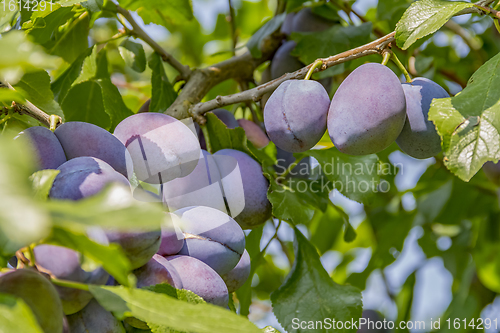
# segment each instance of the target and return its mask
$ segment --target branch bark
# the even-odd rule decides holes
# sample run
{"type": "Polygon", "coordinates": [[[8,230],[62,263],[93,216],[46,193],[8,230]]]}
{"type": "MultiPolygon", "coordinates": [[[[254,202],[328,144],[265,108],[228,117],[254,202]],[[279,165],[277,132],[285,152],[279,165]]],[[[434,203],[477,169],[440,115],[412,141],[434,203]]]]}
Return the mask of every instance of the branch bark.
{"type": "MultiPolygon", "coordinates": [[[[293,79],[301,79],[305,77],[312,64],[292,73],[288,73],[277,79],[268,82],[252,89],[226,96],[219,96],[213,100],[193,105],[190,109],[190,113],[197,121],[201,121],[200,117],[205,113],[216,108],[237,103],[249,101],[258,101],[265,94],[274,91],[282,82],[293,79]]],[[[330,67],[352,60],[372,54],[380,54],[390,43],[394,41],[395,31],[381,38],[359,47],[327,58],[322,59],[323,65],[314,71],[316,72],[325,70],[330,67]]]]}
{"type": "Polygon", "coordinates": [[[139,38],[148,44],[155,51],[161,55],[163,60],[171,65],[178,71],[182,79],[187,80],[190,76],[192,72],[188,66],[184,65],[167,52],[146,33],[138,24],[132,16],[129,11],[117,5],[117,11],[129,22],[133,29],[131,32],[131,34],[139,38]]]}
{"type": "MultiPolygon", "coordinates": [[[[194,70],[177,98],[165,113],[179,119],[181,119],[193,116],[190,111],[191,106],[200,102],[209,91],[218,84],[228,79],[252,80],[255,69],[261,64],[271,58],[275,51],[279,47],[284,36],[280,33],[275,33],[264,40],[261,47],[262,57],[258,59],[253,58],[249,52],[236,56],[217,64],[201,69],[194,70]]],[[[199,117],[195,120],[203,122],[199,117]]]]}

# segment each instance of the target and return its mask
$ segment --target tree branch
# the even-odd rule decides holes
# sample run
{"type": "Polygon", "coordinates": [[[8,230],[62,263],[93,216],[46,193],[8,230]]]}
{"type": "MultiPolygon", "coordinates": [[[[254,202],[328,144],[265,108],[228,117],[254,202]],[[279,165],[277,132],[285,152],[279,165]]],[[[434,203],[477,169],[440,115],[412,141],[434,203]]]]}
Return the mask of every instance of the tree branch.
{"type": "MultiPolygon", "coordinates": [[[[301,79],[305,77],[312,64],[292,73],[288,73],[275,80],[270,81],[255,88],[231,95],[225,96],[219,96],[215,99],[210,101],[193,105],[190,110],[191,115],[196,119],[205,113],[216,108],[237,103],[249,101],[258,101],[265,94],[273,91],[283,82],[292,79],[301,79]]],[[[325,70],[330,67],[352,60],[372,54],[380,54],[394,39],[395,31],[383,37],[354,49],[326,58],[322,59],[323,65],[314,71],[316,72],[325,70]]]]}
{"type": "MultiPolygon", "coordinates": [[[[232,79],[251,80],[255,69],[261,64],[271,58],[275,51],[279,47],[284,36],[280,33],[274,33],[264,40],[261,47],[262,54],[261,58],[257,59],[253,58],[249,51],[247,52],[206,68],[193,70],[189,79],[177,98],[165,113],[179,119],[183,119],[192,116],[190,109],[192,105],[199,103],[210,90],[218,84],[228,79],[232,79]]],[[[196,121],[204,123],[199,117],[196,121]]]]}
{"type": "Polygon", "coordinates": [[[131,32],[131,34],[137,37],[145,42],[155,51],[161,55],[163,60],[171,65],[178,71],[181,77],[186,80],[189,78],[192,72],[188,66],[184,65],[167,52],[146,33],[138,24],[132,16],[129,11],[117,5],[117,10],[131,25],[133,29],[131,32]]]}

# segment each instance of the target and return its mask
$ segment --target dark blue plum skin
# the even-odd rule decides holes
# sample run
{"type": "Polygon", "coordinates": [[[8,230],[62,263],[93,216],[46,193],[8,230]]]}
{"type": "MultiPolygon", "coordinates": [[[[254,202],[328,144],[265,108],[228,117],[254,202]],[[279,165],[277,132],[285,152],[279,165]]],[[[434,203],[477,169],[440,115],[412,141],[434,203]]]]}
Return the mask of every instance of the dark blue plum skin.
{"type": "Polygon", "coordinates": [[[293,12],[287,14],[281,27],[280,32],[286,35],[290,35],[292,33],[292,29],[294,18],[294,16],[297,14],[293,12]]]}
{"type": "Polygon", "coordinates": [[[222,278],[226,284],[229,293],[234,292],[243,286],[243,285],[249,277],[251,269],[251,260],[249,255],[247,251],[245,250],[240,260],[236,266],[232,270],[225,274],[221,275],[222,278]]]}
{"type": "Polygon", "coordinates": [[[296,153],[306,151],[315,146],[326,131],[328,110],[330,105],[330,100],[328,94],[322,85],[316,81],[304,80],[290,80],[282,83],[273,93],[267,102],[264,111],[264,123],[269,137],[278,147],[286,151],[296,153]]]}
{"type": "Polygon", "coordinates": [[[189,290],[201,297],[207,302],[216,305],[226,308],[228,304],[229,297],[227,288],[221,277],[209,266],[197,259],[189,256],[179,255],[174,256],[167,256],[166,258],[174,267],[180,276],[184,289],[189,290]]]}
{"type": "MultiPolygon", "coordinates": [[[[60,279],[88,284],[96,284],[100,285],[105,284],[110,275],[100,268],[92,272],[88,272],[82,269],[80,265],[80,256],[78,252],[64,247],[59,246],[42,244],[35,247],[34,251],[38,269],[44,271],[48,271],[60,279]]],[[[90,302],[93,297],[89,292],[77,289],[55,286],[61,299],[64,312],[67,315],[73,314],[81,310],[90,302]]]]}
{"type": "Polygon", "coordinates": [[[184,245],[184,237],[182,233],[174,221],[175,215],[168,213],[167,217],[161,228],[161,243],[159,249],[157,253],[163,256],[169,255],[173,255],[177,254],[181,250],[184,245]]]}
{"type": "MultiPolygon", "coordinates": [[[[231,214],[242,229],[249,229],[254,228],[266,222],[271,216],[271,205],[267,197],[267,191],[269,186],[269,182],[262,173],[262,169],[261,165],[248,155],[243,152],[231,149],[223,149],[215,153],[214,156],[226,156],[233,157],[236,161],[239,168],[242,181],[244,196],[244,209],[237,215],[231,214]]],[[[224,167],[219,165],[219,171],[224,167]]]]}
{"type": "Polygon", "coordinates": [[[125,333],[125,330],[122,324],[109,312],[102,307],[96,300],[92,300],[86,307],[79,312],[71,315],[67,317],[69,328],[69,332],[74,333],[125,333]]]}
{"type": "Polygon", "coordinates": [[[170,262],[166,259],[160,255],[156,254],[148,261],[147,264],[137,269],[133,272],[137,279],[137,288],[141,288],[149,286],[153,286],[157,284],[166,283],[177,289],[182,289],[183,287],[181,279],[179,275],[170,262]]]}
{"type": "Polygon", "coordinates": [[[311,32],[320,32],[329,29],[336,23],[313,13],[311,8],[304,8],[297,13],[294,17],[291,29],[292,32],[300,32],[304,33],[311,32]]]}
{"type": "Polygon", "coordinates": [[[58,168],[60,172],[56,177],[49,194],[50,199],[71,200],[77,201],[94,195],[98,193],[107,185],[114,183],[122,184],[126,186],[130,186],[128,180],[121,174],[115,171],[110,165],[103,161],[92,157],[80,157],[69,160],[58,168]]]}
{"type": "Polygon", "coordinates": [[[272,79],[280,77],[286,73],[290,73],[296,71],[300,69],[305,66],[298,59],[290,54],[297,45],[295,41],[287,41],[280,46],[276,52],[272,60],[271,65],[271,75],[272,79]]]}
{"type": "Polygon", "coordinates": [[[140,230],[134,231],[135,230],[125,231],[110,231],[112,230],[106,232],[108,238],[111,243],[115,243],[121,246],[125,254],[130,261],[132,269],[136,269],[148,263],[149,260],[157,253],[160,248],[161,240],[161,230],[144,231],[140,230]]]}
{"type": "Polygon", "coordinates": [[[60,142],[68,160],[78,157],[87,156],[94,157],[104,161],[124,176],[128,177],[132,175],[132,161],[128,152],[123,144],[115,137],[110,133],[102,128],[89,123],[79,122],[68,122],[61,125],[56,129],[54,133],[60,142]]]}
{"type": "Polygon", "coordinates": [[[482,168],[485,174],[489,180],[495,184],[495,185],[500,186],[500,162],[495,163],[491,161],[489,161],[484,164],[482,168]]]}
{"type": "Polygon", "coordinates": [[[225,274],[235,267],[239,261],[245,248],[245,235],[243,231],[236,221],[228,215],[214,208],[201,206],[195,207],[186,207],[173,213],[177,215],[181,218],[182,223],[180,227],[183,231],[185,236],[185,240],[184,245],[179,254],[186,255],[196,258],[207,264],[219,274],[225,274]]]}
{"type": "Polygon", "coordinates": [[[368,63],[357,68],[343,81],[333,97],[328,115],[328,131],[333,143],[339,151],[352,155],[366,155],[379,152],[391,145],[398,137],[404,125],[406,117],[406,104],[405,95],[399,79],[388,67],[375,63],[368,63]]]}
{"type": "Polygon", "coordinates": [[[426,78],[416,78],[411,81],[402,85],[406,99],[406,110],[407,116],[405,124],[396,142],[403,152],[417,159],[425,159],[436,155],[441,152],[441,140],[434,125],[428,118],[428,114],[433,98],[446,98],[450,95],[440,86],[434,82],[426,78]]]}
{"type": "Polygon", "coordinates": [[[192,172],[199,157],[200,149],[198,139],[191,129],[182,122],[170,116],[160,113],[153,113],[149,112],[135,114],[123,120],[116,126],[114,134],[128,150],[132,159],[135,174],[139,180],[153,184],[161,184],[176,178],[185,176],[192,172]]]}
{"type": "Polygon", "coordinates": [[[47,277],[33,270],[23,269],[19,269],[4,273],[0,273],[0,293],[8,294],[22,299],[32,311],[35,317],[44,333],[63,333],[63,311],[61,302],[57,291],[47,277]]]}
{"type": "Polygon", "coordinates": [[[35,126],[36,127],[31,127],[19,133],[16,139],[25,140],[29,141],[33,148],[35,153],[37,162],[40,170],[47,169],[56,169],[67,160],[63,149],[55,134],[45,127],[35,126]]]}
{"type": "MultiPolygon", "coordinates": [[[[294,164],[296,160],[292,153],[281,149],[277,147],[277,163],[274,167],[277,173],[284,173],[293,162],[294,164]]],[[[288,175],[288,177],[303,178],[308,178],[311,170],[310,159],[309,157],[305,157],[297,163],[297,165],[292,169],[288,175]]]]}

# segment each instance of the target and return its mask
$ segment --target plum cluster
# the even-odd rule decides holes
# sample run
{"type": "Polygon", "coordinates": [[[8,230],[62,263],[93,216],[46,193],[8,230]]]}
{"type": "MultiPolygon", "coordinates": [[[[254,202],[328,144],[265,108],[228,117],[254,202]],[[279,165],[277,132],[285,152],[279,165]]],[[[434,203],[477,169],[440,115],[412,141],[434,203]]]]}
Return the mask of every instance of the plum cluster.
{"type": "MultiPolygon", "coordinates": [[[[250,275],[250,258],[245,249],[245,235],[242,228],[252,228],[265,222],[271,215],[271,206],[267,198],[268,181],[263,175],[261,165],[244,152],[228,149],[218,151],[213,155],[201,149],[195,127],[163,114],[153,113],[139,113],[122,121],[116,128],[114,134],[92,124],[81,122],[66,122],[53,131],[40,127],[32,127],[20,133],[17,140],[26,140],[37,158],[39,169],[55,169],[59,171],[49,192],[49,200],[83,200],[96,195],[111,184],[118,184],[130,189],[136,198],[148,196],[147,201],[156,201],[165,206],[165,218],[159,230],[142,228],[140,221],[132,229],[110,228],[89,228],[87,234],[90,239],[104,245],[114,243],[119,245],[129,260],[139,288],[166,283],[178,289],[190,290],[203,298],[206,302],[227,308],[230,294],[242,286],[250,275]],[[133,176],[142,184],[156,185],[160,190],[159,195],[132,187],[130,181],[133,176]]],[[[51,244],[40,244],[33,248],[37,270],[19,268],[0,275],[0,291],[22,298],[33,311],[44,332],[124,332],[126,327],[148,329],[146,324],[134,318],[121,322],[99,305],[87,291],[54,285],[44,274],[63,280],[96,285],[117,285],[116,281],[102,268],[85,271],[81,254],[73,249],[51,244]]],[[[235,120],[234,125],[238,127],[241,123],[235,120]]]]}
{"type": "Polygon", "coordinates": [[[375,63],[367,63],[357,68],[344,80],[335,93],[331,102],[325,88],[315,81],[301,80],[284,81],[273,93],[264,107],[264,120],[267,133],[276,146],[288,152],[303,152],[310,149],[317,144],[327,129],[333,143],[339,151],[352,155],[366,155],[382,151],[394,142],[408,155],[420,159],[432,157],[441,151],[440,138],[433,124],[427,117],[433,99],[449,97],[448,93],[436,83],[426,78],[416,78],[409,82],[401,84],[399,78],[386,66],[375,63]]]}

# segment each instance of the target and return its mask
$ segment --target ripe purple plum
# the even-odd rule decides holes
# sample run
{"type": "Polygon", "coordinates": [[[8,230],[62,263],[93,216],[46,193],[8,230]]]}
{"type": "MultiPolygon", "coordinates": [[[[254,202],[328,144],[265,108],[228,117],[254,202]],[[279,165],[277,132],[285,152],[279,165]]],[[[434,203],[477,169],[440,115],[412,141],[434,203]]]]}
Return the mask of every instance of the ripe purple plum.
{"type": "MultiPolygon", "coordinates": [[[[243,190],[244,202],[244,208],[237,215],[233,212],[230,214],[243,229],[249,229],[254,228],[266,222],[271,216],[271,205],[267,197],[267,191],[269,186],[269,182],[263,174],[260,164],[244,152],[231,149],[223,149],[215,153],[214,156],[229,156],[236,160],[240,173],[243,190]]],[[[230,199],[238,194],[233,194],[232,190],[239,191],[239,188],[232,188],[230,183],[224,186],[224,193],[229,203],[230,210],[232,205],[230,199]]],[[[229,174],[233,171],[234,166],[228,163],[219,163],[218,166],[222,176],[229,174]]]]}
{"type": "Polygon", "coordinates": [[[500,186],[500,162],[495,163],[491,161],[489,161],[484,164],[482,168],[485,174],[490,181],[492,181],[495,185],[500,186]]]}
{"type": "Polygon", "coordinates": [[[38,126],[28,128],[21,132],[19,134],[15,139],[26,140],[28,144],[32,146],[38,165],[41,170],[46,169],[57,169],[62,164],[66,162],[66,156],[60,142],[53,132],[46,128],[38,126]]]}
{"type": "MultiPolygon", "coordinates": [[[[109,274],[105,272],[101,267],[91,272],[83,270],[80,264],[81,263],[80,254],[74,250],[60,246],[43,244],[35,247],[34,250],[37,268],[41,271],[53,274],[57,278],[65,280],[88,284],[105,284],[109,277],[109,274]]],[[[93,297],[89,292],[77,289],[64,287],[56,286],[58,292],[61,299],[64,312],[67,315],[73,314],[83,309],[90,301],[93,297]]]]}
{"type": "Polygon", "coordinates": [[[149,112],[149,110],[151,99],[148,99],[140,108],[137,113],[144,113],[149,112]]]}
{"type": "Polygon", "coordinates": [[[252,121],[245,119],[238,119],[239,126],[243,128],[248,139],[257,149],[263,148],[269,144],[269,139],[265,132],[256,124],[252,121]]]}
{"type": "Polygon", "coordinates": [[[218,273],[223,274],[227,273],[237,265],[245,249],[245,235],[243,231],[236,221],[228,215],[214,208],[202,206],[197,206],[193,207],[186,207],[173,213],[181,218],[181,228],[185,237],[184,245],[179,254],[186,255],[196,258],[208,265],[218,273]]]}
{"type": "Polygon", "coordinates": [[[422,159],[428,158],[436,155],[441,152],[441,140],[434,125],[428,118],[428,114],[433,98],[446,98],[450,95],[440,85],[426,78],[416,78],[411,81],[402,85],[406,99],[406,111],[407,117],[403,128],[396,142],[403,152],[415,158],[422,159]]]}
{"type": "Polygon", "coordinates": [[[226,284],[229,293],[235,292],[237,290],[242,287],[249,277],[251,268],[251,262],[250,257],[247,251],[245,250],[240,260],[236,266],[232,270],[225,274],[221,275],[222,278],[226,284]]]}
{"type": "Polygon", "coordinates": [[[144,230],[128,230],[126,231],[110,230],[106,232],[110,243],[111,242],[121,246],[125,254],[130,261],[132,269],[136,269],[148,263],[151,258],[158,252],[161,242],[161,230],[152,230],[148,231],[144,230]]]}
{"type": "Polygon", "coordinates": [[[299,61],[299,59],[291,55],[291,53],[296,46],[297,45],[295,41],[287,41],[280,46],[276,52],[273,58],[270,66],[271,70],[271,78],[274,79],[280,77],[286,73],[290,73],[296,71],[300,69],[305,66],[299,61]]]}
{"type": "Polygon", "coordinates": [[[0,293],[5,293],[22,299],[32,311],[35,317],[44,333],[62,333],[63,329],[63,309],[57,291],[50,281],[43,275],[33,270],[23,269],[19,269],[0,274],[0,293]]]}
{"type": "Polygon", "coordinates": [[[161,227],[161,243],[158,252],[161,256],[172,255],[178,254],[184,245],[184,236],[178,227],[178,223],[180,222],[175,214],[167,213],[167,217],[161,227]]]}
{"type": "MultiPolygon", "coordinates": [[[[285,172],[289,167],[293,162],[294,164],[296,160],[292,153],[285,151],[277,147],[277,163],[275,166],[275,171],[281,174],[285,172]]],[[[288,175],[289,177],[302,178],[308,178],[311,172],[310,157],[305,157],[297,163],[292,169],[288,175]]]]}
{"type": "Polygon", "coordinates": [[[68,160],[85,156],[94,157],[104,161],[124,176],[128,177],[132,175],[132,161],[129,153],[122,143],[110,133],[102,128],[89,123],[76,122],[68,122],[61,125],[54,132],[62,146],[68,160]]]}
{"type": "Polygon", "coordinates": [[[317,15],[313,13],[311,8],[305,8],[301,10],[294,16],[291,28],[291,32],[299,32],[303,33],[312,32],[320,32],[328,29],[332,27],[336,22],[327,19],[321,16],[317,15]]]}
{"type": "Polygon", "coordinates": [[[310,149],[319,142],[326,130],[328,109],[330,105],[330,100],[328,94],[322,85],[316,81],[302,80],[290,80],[282,83],[274,92],[268,101],[264,110],[264,121],[267,133],[276,146],[288,152],[303,152],[310,149]]]}
{"type": "Polygon", "coordinates": [[[161,184],[176,178],[185,176],[192,172],[196,165],[200,152],[200,145],[196,136],[192,130],[182,122],[170,116],[160,113],[149,113],[134,114],[119,123],[115,129],[114,135],[125,145],[132,158],[134,170],[138,179],[145,182],[155,184],[161,184]]]}
{"type": "Polygon", "coordinates": [[[182,289],[183,285],[181,279],[179,275],[175,269],[169,261],[160,255],[156,254],[148,261],[147,264],[135,270],[134,273],[137,278],[137,287],[139,288],[156,285],[157,284],[166,283],[177,289],[182,289]]]}
{"type": "Polygon", "coordinates": [[[296,14],[297,13],[291,12],[286,15],[283,23],[281,27],[280,32],[286,35],[290,35],[292,32],[294,18],[296,14]]]}
{"type": "Polygon", "coordinates": [[[201,297],[207,302],[216,305],[227,308],[229,299],[228,290],[222,278],[209,266],[197,259],[189,256],[181,255],[167,256],[166,258],[171,263],[178,273],[181,279],[184,289],[189,290],[201,297]]]}
{"type": "Polygon", "coordinates": [[[95,333],[125,333],[125,329],[119,320],[114,317],[113,314],[103,308],[96,300],[92,300],[86,307],[79,312],[71,315],[67,317],[69,328],[69,332],[74,333],[86,333],[90,332],[95,333]]]}
{"type": "Polygon", "coordinates": [[[210,112],[217,116],[228,128],[233,129],[239,127],[239,123],[238,122],[230,111],[223,109],[216,109],[212,111],[210,111],[210,112]]]}
{"type": "Polygon", "coordinates": [[[406,114],[406,104],[405,95],[399,79],[388,67],[377,63],[368,63],[357,68],[343,81],[333,97],[328,115],[328,132],[334,144],[339,151],[352,155],[365,155],[379,152],[386,148],[395,141],[401,132],[405,122],[406,114]]]}
{"type": "Polygon", "coordinates": [[[60,172],[56,177],[49,194],[49,198],[65,200],[80,200],[99,193],[105,186],[115,182],[126,186],[130,186],[128,180],[121,174],[117,172],[107,163],[97,158],[91,157],[78,157],[72,159],[61,165],[58,169],[60,172]]]}

